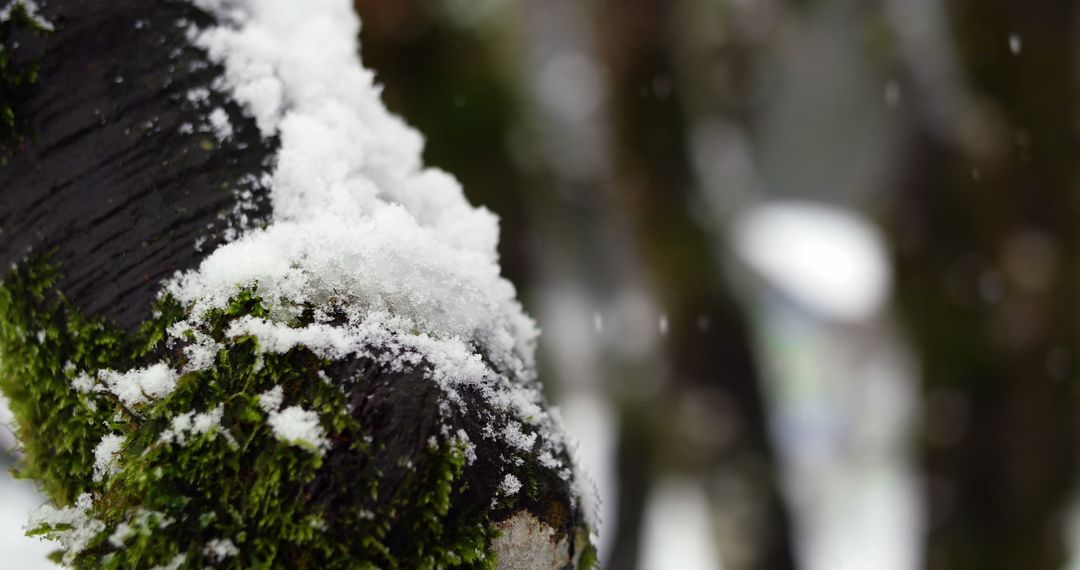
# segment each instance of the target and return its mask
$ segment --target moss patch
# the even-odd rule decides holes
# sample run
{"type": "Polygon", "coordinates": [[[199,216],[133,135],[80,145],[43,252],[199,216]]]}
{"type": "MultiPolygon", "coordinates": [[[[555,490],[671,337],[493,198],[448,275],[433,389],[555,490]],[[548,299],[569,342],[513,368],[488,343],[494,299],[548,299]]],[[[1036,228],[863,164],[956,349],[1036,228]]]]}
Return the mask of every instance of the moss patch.
{"type": "MultiPolygon", "coordinates": [[[[357,406],[357,394],[370,394],[371,383],[382,380],[371,362],[337,363],[321,359],[302,346],[283,354],[263,353],[255,337],[226,338],[223,332],[235,318],[266,313],[259,299],[249,291],[239,291],[228,309],[211,315],[206,331],[224,346],[209,369],[180,375],[175,390],[159,401],[127,407],[106,391],[80,391],[71,384],[77,375],[107,369],[126,370],[165,360],[178,369],[185,363],[181,346],[168,346],[166,329],[184,317],[182,309],[168,298],[160,301],[154,316],[132,336],[83,316],[55,289],[58,273],[45,262],[20,265],[0,286],[0,388],[11,401],[25,455],[18,474],[38,480],[56,506],[72,506],[80,494],[89,493],[93,500],[85,515],[94,522],[90,538],[77,548],[57,555],[76,568],[141,568],[179,563],[180,568],[491,568],[492,505],[464,504],[467,443],[435,432],[410,432],[407,449],[384,431],[394,426],[393,409],[357,406]],[[257,395],[277,386],[282,386],[285,403],[316,411],[332,444],[325,454],[277,440],[257,395]],[[182,444],[161,439],[177,416],[222,409],[220,422],[201,433],[189,433],[182,444]],[[126,439],[115,459],[118,472],[94,482],[94,449],[106,434],[120,434],[126,439]],[[235,552],[213,546],[228,540],[235,552]]],[[[71,524],[43,524],[32,531],[59,539],[71,538],[71,524]]]]}

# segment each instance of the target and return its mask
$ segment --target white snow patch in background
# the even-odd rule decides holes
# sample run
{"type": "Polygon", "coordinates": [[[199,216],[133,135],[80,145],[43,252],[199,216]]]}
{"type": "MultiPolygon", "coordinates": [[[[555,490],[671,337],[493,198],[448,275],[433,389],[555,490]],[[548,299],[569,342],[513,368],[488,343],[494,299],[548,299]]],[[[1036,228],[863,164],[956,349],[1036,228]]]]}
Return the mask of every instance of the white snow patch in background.
{"type": "Polygon", "coordinates": [[[99,377],[104,384],[104,388],[118,397],[124,405],[129,407],[140,404],[144,404],[165,397],[175,389],[178,375],[166,363],[157,363],[147,367],[121,373],[113,370],[104,370],[100,372],[99,377]]]}
{"type": "Polygon", "coordinates": [[[1066,570],[1080,570],[1080,499],[1074,497],[1068,509],[1065,532],[1065,541],[1069,550],[1068,562],[1062,567],[1066,570]]]}
{"type": "Polygon", "coordinates": [[[829,318],[846,321],[862,321],[880,311],[888,299],[891,280],[891,272],[882,237],[872,225],[854,213],[820,204],[800,201],[773,201],[752,209],[735,225],[734,236],[735,249],[740,259],[774,286],[810,310],[829,318]]]}
{"type": "Polygon", "coordinates": [[[710,503],[701,485],[688,480],[667,479],[661,481],[651,493],[646,507],[643,537],[643,550],[639,570],[716,570],[722,568],[720,557],[715,545],[716,541],[711,531],[709,507],[710,503]]]}
{"type": "Polygon", "coordinates": [[[40,506],[46,499],[36,491],[32,482],[15,480],[8,473],[4,472],[0,474],[0,541],[0,559],[7,568],[23,570],[54,570],[58,567],[47,559],[48,554],[56,549],[56,544],[36,538],[26,537],[23,527],[26,523],[26,513],[40,506]]]}
{"type": "Polygon", "coordinates": [[[319,415],[313,411],[303,409],[297,406],[291,406],[279,412],[275,411],[270,413],[268,422],[277,438],[283,442],[295,445],[304,445],[315,448],[320,454],[329,447],[329,443],[326,439],[324,431],[319,422],[319,415]]]}
{"type": "Polygon", "coordinates": [[[769,427],[777,452],[785,497],[789,510],[796,557],[805,570],[912,570],[920,566],[924,520],[918,470],[911,453],[919,404],[917,366],[907,346],[894,329],[894,318],[886,306],[866,314],[863,320],[838,320],[809,307],[782,288],[754,287],[749,296],[757,360],[762,363],[762,389],[770,410],[769,427]]]}
{"type": "MultiPolygon", "coordinates": [[[[38,507],[47,499],[37,492],[32,482],[23,480],[15,480],[10,474],[0,458],[0,560],[4,560],[4,567],[17,568],[21,570],[37,570],[56,569],[55,565],[47,560],[47,555],[56,548],[55,544],[39,539],[25,536],[26,513],[38,507]]],[[[13,432],[14,426],[14,417],[10,410],[6,399],[0,395],[0,455],[12,452],[17,444],[13,432]]]]}
{"type": "Polygon", "coordinates": [[[14,416],[9,407],[8,400],[0,393],[0,453],[7,452],[15,448],[16,441],[14,434],[15,425],[14,422],[14,416]]]}
{"type": "Polygon", "coordinates": [[[592,392],[581,391],[571,393],[567,399],[560,404],[561,415],[569,433],[573,434],[578,444],[574,454],[579,458],[584,472],[576,477],[583,503],[583,510],[590,513],[595,523],[593,530],[598,536],[593,539],[598,549],[601,563],[607,560],[614,545],[614,533],[603,533],[605,521],[616,521],[617,506],[614,500],[600,501],[601,497],[617,498],[617,478],[614,470],[617,438],[617,424],[612,404],[600,395],[592,392]]]}
{"type": "Polygon", "coordinates": [[[117,456],[120,452],[125,442],[125,436],[114,434],[106,434],[94,450],[95,462],[93,476],[94,481],[98,482],[108,478],[119,472],[120,468],[117,456]]]}

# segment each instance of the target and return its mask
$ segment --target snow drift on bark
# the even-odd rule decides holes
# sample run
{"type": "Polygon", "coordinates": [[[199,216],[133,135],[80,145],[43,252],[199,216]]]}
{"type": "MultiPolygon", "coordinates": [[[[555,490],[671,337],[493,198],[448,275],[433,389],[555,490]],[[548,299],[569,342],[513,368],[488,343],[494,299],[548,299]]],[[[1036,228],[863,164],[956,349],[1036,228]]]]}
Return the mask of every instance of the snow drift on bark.
{"type": "MultiPolygon", "coordinates": [[[[523,311],[513,286],[500,275],[497,252],[498,220],[490,211],[469,205],[458,182],[447,173],[423,166],[421,135],[384,107],[373,74],[359,63],[359,21],[349,0],[276,1],[272,0],[197,0],[198,5],[218,16],[218,27],[190,30],[190,38],[226,70],[215,88],[229,93],[255,121],[262,135],[281,142],[271,172],[272,223],[212,252],[197,270],[179,274],[164,289],[191,309],[192,317],[175,331],[199,329],[199,319],[211,310],[223,308],[241,287],[253,288],[270,310],[270,319],[244,319],[227,334],[256,336],[265,350],[280,353],[300,344],[325,357],[363,356],[380,359],[392,369],[415,365],[419,354],[451,402],[458,401],[456,388],[466,383],[479,389],[495,412],[511,414],[527,432],[486,432],[512,447],[539,441],[535,452],[548,459],[567,449],[558,419],[547,412],[534,379],[535,324],[523,311]],[[315,322],[300,329],[289,325],[302,310],[316,308],[315,322]]],[[[206,361],[216,347],[203,341],[190,346],[189,370],[206,361]]],[[[573,467],[551,459],[543,464],[570,480],[573,467]]]]}

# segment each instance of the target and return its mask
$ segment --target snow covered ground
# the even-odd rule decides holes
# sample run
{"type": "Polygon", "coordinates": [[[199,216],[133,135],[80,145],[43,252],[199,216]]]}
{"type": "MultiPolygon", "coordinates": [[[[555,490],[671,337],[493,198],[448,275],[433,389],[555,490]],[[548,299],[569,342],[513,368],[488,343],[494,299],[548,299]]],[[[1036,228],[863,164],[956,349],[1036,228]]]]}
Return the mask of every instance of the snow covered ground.
{"type": "MultiPolygon", "coordinates": [[[[8,456],[0,455],[0,562],[0,567],[23,570],[32,570],[56,568],[46,557],[55,548],[50,544],[25,536],[23,528],[27,521],[27,513],[41,505],[45,500],[35,489],[32,483],[13,479],[4,460],[8,456]]],[[[6,454],[14,442],[9,425],[11,417],[5,400],[0,396],[0,454],[6,454]]]]}
{"type": "Polygon", "coordinates": [[[28,512],[42,504],[44,500],[36,491],[32,483],[24,481],[16,481],[5,471],[0,477],[0,559],[3,567],[22,570],[31,570],[57,568],[46,557],[56,546],[34,538],[26,537],[22,527],[26,524],[28,512]]]}

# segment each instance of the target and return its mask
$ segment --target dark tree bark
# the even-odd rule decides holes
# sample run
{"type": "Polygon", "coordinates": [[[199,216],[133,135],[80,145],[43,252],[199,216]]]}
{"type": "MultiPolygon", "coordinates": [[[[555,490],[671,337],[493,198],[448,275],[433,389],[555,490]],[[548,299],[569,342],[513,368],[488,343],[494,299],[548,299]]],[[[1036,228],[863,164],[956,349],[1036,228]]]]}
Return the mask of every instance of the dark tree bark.
{"type": "Polygon", "coordinates": [[[243,227],[238,211],[238,192],[252,191],[258,208],[246,213],[252,226],[266,215],[265,193],[257,180],[266,173],[275,142],[262,140],[254,123],[228,97],[209,88],[222,71],[186,40],[184,21],[203,26],[213,23],[209,16],[186,2],[172,1],[149,3],[130,0],[103,2],[70,0],[50,2],[47,13],[57,29],[48,35],[25,30],[11,38],[17,64],[39,60],[40,73],[25,120],[29,128],[20,148],[0,171],[0,266],[6,267],[32,253],[49,254],[62,269],[61,290],[84,311],[131,329],[149,315],[160,281],[178,270],[190,269],[218,245],[227,227],[243,227]],[[210,132],[182,132],[182,125],[204,125],[208,111],[217,107],[225,108],[234,127],[234,136],[222,143],[210,132]],[[189,92],[207,88],[210,99],[197,105],[188,99],[189,92]]]}

